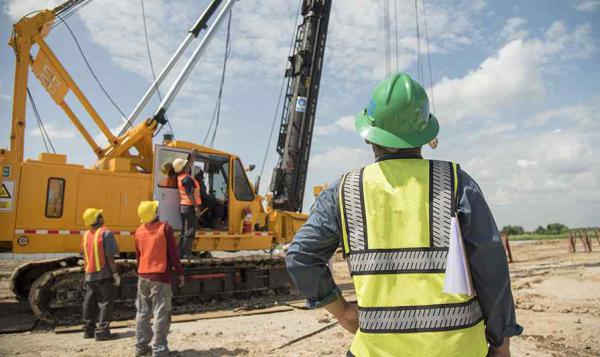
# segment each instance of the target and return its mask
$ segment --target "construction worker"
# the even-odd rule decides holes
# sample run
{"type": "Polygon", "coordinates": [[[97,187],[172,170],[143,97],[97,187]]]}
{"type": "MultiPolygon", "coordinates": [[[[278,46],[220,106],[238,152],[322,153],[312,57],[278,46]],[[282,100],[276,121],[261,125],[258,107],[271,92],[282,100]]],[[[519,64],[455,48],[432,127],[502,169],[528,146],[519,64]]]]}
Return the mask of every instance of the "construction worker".
{"type": "Polygon", "coordinates": [[[208,193],[204,178],[204,172],[201,168],[194,177],[200,186],[200,195],[202,204],[206,209],[201,218],[201,222],[204,222],[205,227],[213,229],[225,229],[227,225],[224,225],[225,213],[225,209],[226,207],[225,202],[215,197],[214,193],[208,193]]]}
{"type": "Polygon", "coordinates": [[[200,206],[202,202],[200,195],[200,184],[191,174],[191,167],[187,159],[177,158],[173,162],[173,166],[174,170],[177,175],[177,180],[180,197],[180,210],[182,222],[181,233],[179,244],[181,249],[180,256],[183,258],[192,258],[192,249],[196,231],[197,219],[200,215],[201,211],[200,206]]]}
{"type": "Polygon", "coordinates": [[[299,289],[307,296],[309,307],[324,307],[335,316],[344,328],[355,335],[348,356],[487,356],[509,356],[509,337],[522,333],[522,328],[516,322],[507,262],[500,236],[491,213],[479,187],[471,177],[456,164],[442,161],[424,160],[421,155],[421,147],[435,139],[439,130],[438,120],[430,113],[427,94],[421,85],[405,74],[396,74],[374,87],[368,107],[356,116],[355,128],[372,148],[376,162],[348,173],[325,189],[316,200],[306,224],[299,230],[286,255],[288,271],[299,289]],[[446,293],[444,284],[451,225],[457,219],[461,223],[462,235],[475,296],[446,293]],[[358,306],[347,302],[336,285],[327,264],[340,244],[348,262],[356,293],[358,306]]]}
{"type": "Polygon", "coordinates": [[[138,290],[136,302],[136,356],[144,356],[152,354],[154,356],[163,356],[169,353],[167,337],[170,328],[172,305],[171,306],[172,293],[171,282],[173,272],[177,275],[179,288],[183,287],[185,281],[172,227],[165,221],[160,221],[158,213],[159,201],[142,201],[138,207],[138,215],[142,224],[135,232],[136,255],[138,264],[138,290]],[[149,345],[154,336],[154,341],[151,349],[149,345]],[[152,329],[150,322],[154,318],[152,329]]]}
{"type": "Polygon", "coordinates": [[[171,162],[164,162],[161,166],[161,172],[164,176],[164,178],[160,181],[159,186],[164,187],[177,187],[177,175],[174,170],[171,162]]]}
{"type": "Polygon", "coordinates": [[[87,208],[82,215],[85,226],[90,228],[83,235],[81,241],[81,250],[84,260],[85,280],[84,278],[85,294],[83,306],[84,338],[91,338],[95,337],[96,341],[112,340],[118,338],[118,334],[111,334],[109,327],[112,315],[113,302],[120,279],[114,257],[119,251],[114,235],[106,226],[102,214],[103,210],[95,208],[87,208]],[[99,324],[96,326],[97,315],[99,324]]]}

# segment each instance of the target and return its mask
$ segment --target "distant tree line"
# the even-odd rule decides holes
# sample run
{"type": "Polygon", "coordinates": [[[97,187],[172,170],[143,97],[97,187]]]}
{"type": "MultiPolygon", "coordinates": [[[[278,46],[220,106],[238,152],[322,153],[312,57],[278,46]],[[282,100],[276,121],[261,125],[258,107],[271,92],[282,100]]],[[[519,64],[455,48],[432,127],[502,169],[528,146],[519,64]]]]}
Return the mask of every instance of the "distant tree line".
{"type": "Polygon", "coordinates": [[[554,235],[567,233],[569,232],[569,228],[565,225],[560,223],[550,223],[552,224],[548,224],[545,228],[541,226],[538,227],[534,232],[537,234],[550,235],[554,235]]]}
{"type": "Polygon", "coordinates": [[[525,231],[522,226],[518,226],[506,225],[508,226],[504,226],[502,230],[502,233],[506,233],[510,235],[521,235],[525,234],[525,231]]]}
{"type": "MultiPolygon", "coordinates": [[[[559,223],[550,223],[546,227],[540,226],[532,233],[543,235],[555,235],[568,233],[570,228],[563,224],[559,223]]],[[[522,235],[526,233],[522,226],[517,226],[507,225],[503,227],[502,232],[511,235],[522,235]]]]}

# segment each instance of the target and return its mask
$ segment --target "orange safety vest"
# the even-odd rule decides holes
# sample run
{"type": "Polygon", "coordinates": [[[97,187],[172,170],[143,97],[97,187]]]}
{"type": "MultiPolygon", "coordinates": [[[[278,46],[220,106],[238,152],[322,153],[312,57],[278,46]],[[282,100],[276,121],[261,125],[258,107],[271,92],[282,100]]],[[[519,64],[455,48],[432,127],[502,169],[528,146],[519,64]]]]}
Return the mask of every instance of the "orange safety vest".
{"type": "Polygon", "coordinates": [[[183,184],[183,180],[187,177],[189,177],[193,180],[195,188],[194,189],[193,196],[195,201],[195,204],[199,205],[202,203],[200,195],[200,185],[198,181],[190,175],[185,173],[180,173],[177,177],[178,187],[180,195],[180,205],[189,206],[195,205],[190,199],[188,195],[183,184]]]}
{"type": "Polygon", "coordinates": [[[105,256],[103,244],[103,238],[104,232],[107,230],[105,226],[99,228],[86,231],[83,235],[81,242],[81,250],[84,255],[84,267],[86,273],[100,272],[105,264],[105,256]]]}
{"type": "Polygon", "coordinates": [[[151,273],[162,273],[166,272],[168,263],[167,250],[167,240],[165,232],[166,223],[158,221],[156,222],[152,222],[141,225],[135,232],[135,243],[139,253],[139,258],[138,273],[146,274],[151,273]]]}
{"type": "Polygon", "coordinates": [[[164,187],[175,187],[178,185],[176,177],[164,177],[159,184],[159,186],[164,187]]]}

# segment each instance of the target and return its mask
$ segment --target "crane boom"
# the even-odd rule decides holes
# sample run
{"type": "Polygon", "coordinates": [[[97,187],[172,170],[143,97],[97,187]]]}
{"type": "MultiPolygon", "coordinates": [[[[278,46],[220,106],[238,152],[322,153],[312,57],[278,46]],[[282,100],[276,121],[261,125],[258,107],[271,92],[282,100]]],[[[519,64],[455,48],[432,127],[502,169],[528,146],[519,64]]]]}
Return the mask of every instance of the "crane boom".
{"type": "Polygon", "coordinates": [[[280,157],[273,173],[270,189],[273,194],[272,208],[298,212],[302,209],[314,123],[316,112],[331,6],[331,0],[303,0],[301,12],[303,19],[302,23],[298,26],[293,55],[289,57],[289,64],[285,74],[288,80],[278,139],[277,152],[280,157]]]}

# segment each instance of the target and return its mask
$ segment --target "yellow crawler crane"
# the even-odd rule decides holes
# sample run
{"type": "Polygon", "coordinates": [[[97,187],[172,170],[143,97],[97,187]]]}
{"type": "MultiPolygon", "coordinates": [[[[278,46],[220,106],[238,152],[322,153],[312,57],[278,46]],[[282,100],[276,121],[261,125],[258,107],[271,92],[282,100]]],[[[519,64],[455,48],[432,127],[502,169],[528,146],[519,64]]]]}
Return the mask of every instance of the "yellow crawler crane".
{"type": "MultiPolygon", "coordinates": [[[[307,218],[301,212],[302,200],[284,210],[263,200],[249,180],[238,156],[189,142],[168,140],[154,145],[153,139],[158,127],[166,123],[165,113],[219,26],[237,0],[212,1],[129,117],[129,128],[115,137],[45,41],[55,21],[80,6],[82,0],[71,0],[53,9],[33,13],[16,23],[9,45],[14,49],[16,57],[10,149],[0,149],[2,176],[0,196],[0,243],[2,248],[17,253],[74,253],[72,257],[30,262],[19,267],[12,274],[11,287],[18,299],[29,300],[35,315],[58,325],[79,322],[83,292],[83,272],[79,262],[80,238],[85,229],[81,213],[88,207],[103,208],[106,221],[115,234],[122,254],[117,263],[123,277],[115,313],[117,318],[132,317],[136,285],[133,233],[140,223],[135,211],[140,200],[160,200],[161,214],[178,231],[181,225],[178,207],[178,189],[166,184],[166,178],[160,169],[162,164],[178,157],[188,158],[196,171],[203,170],[208,192],[225,205],[227,213],[221,229],[203,228],[197,231],[193,252],[255,250],[258,255],[222,259],[202,258],[183,261],[188,283],[181,289],[174,287],[176,313],[195,310],[204,303],[230,297],[247,297],[270,291],[286,293],[291,286],[282,257],[266,255],[262,252],[289,241],[307,218]],[[51,97],[62,109],[99,159],[92,167],[69,163],[65,154],[42,153],[37,160],[24,159],[27,90],[29,70],[34,74],[51,97]],[[204,36],[161,103],[154,116],[135,126],[131,125],[187,47],[204,29],[204,36]],[[109,146],[100,147],[65,100],[68,93],[75,97],[108,140],[109,146]],[[38,53],[32,55],[35,46],[38,53]]],[[[303,20],[297,31],[294,56],[290,57],[290,65],[304,61],[288,72],[288,93],[285,107],[292,109],[283,111],[280,141],[289,142],[288,149],[297,144],[298,132],[293,140],[285,140],[285,127],[305,122],[302,149],[307,150],[301,166],[306,171],[330,8],[330,1],[302,0],[303,20]],[[316,56],[320,59],[311,63],[305,59],[316,56]],[[311,83],[311,88],[296,83],[311,83]]],[[[302,187],[295,187],[295,192],[303,192],[306,174],[295,172],[281,161],[276,171],[303,175],[302,187]]],[[[286,194],[280,190],[279,198],[286,194]]]]}

